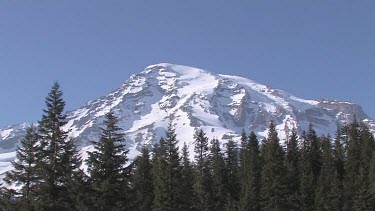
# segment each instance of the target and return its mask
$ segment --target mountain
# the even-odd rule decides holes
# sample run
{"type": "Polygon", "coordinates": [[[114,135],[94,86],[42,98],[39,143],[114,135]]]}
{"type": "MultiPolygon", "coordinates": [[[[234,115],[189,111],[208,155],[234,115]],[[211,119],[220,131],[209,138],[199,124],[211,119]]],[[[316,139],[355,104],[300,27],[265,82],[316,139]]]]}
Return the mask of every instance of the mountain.
{"type": "MultiPolygon", "coordinates": [[[[104,114],[112,108],[119,119],[119,123],[126,135],[126,144],[130,150],[130,158],[135,158],[143,144],[152,144],[158,141],[164,134],[168,122],[172,121],[175,126],[180,148],[185,141],[190,147],[191,152],[193,152],[193,138],[196,130],[202,128],[207,134],[209,138],[218,138],[224,143],[230,139],[238,140],[243,129],[247,131],[253,130],[260,136],[267,136],[267,126],[271,120],[275,122],[281,139],[285,139],[286,133],[294,127],[298,128],[299,132],[307,128],[308,124],[312,123],[318,134],[334,134],[337,126],[353,119],[354,115],[359,119],[364,120],[375,132],[375,121],[371,119],[365,114],[360,106],[352,103],[328,100],[304,100],[281,90],[275,89],[241,77],[225,75],[216,75],[201,69],[179,65],[162,63],[150,66],[140,73],[133,75],[116,90],[108,95],[89,102],[76,110],[67,113],[68,122],[64,129],[71,131],[70,135],[76,139],[82,149],[83,158],[87,151],[92,149],[89,142],[97,140],[100,132],[99,128],[103,125],[104,114]]],[[[10,161],[15,158],[15,148],[20,140],[24,135],[27,124],[20,124],[7,127],[0,130],[0,174],[10,169],[10,161]]]]}

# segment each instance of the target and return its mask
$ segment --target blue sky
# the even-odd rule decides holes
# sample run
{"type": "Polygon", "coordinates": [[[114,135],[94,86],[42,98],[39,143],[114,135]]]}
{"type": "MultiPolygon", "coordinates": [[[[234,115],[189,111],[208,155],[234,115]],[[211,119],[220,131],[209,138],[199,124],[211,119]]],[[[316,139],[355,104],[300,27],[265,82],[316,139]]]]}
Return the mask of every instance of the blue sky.
{"type": "Polygon", "coordinates": [[[55,80],[59,81],[64,92],[68,110],[75,109],[86,102],[107,94],[118,87],[132,74],[139,72],[151,64],[163,62],[175,63],[203,68],[216,73],[240,75],[273,87],[284,90],[302,98],[313,99],[327,98],[351,101],[360,104],[371,117],[375,117],[375,95],[374,91],[375,67],[375,1],[371,0],[356,1],[334,0],[302,1],[298,0],[278,1],[252,1],[248,0],[238,1],[191,1],[122,1],[118,0],[102,1],[17,1],[5,0],[0,2],[0,127],[17,123],[38,121],[41,116],[45,98],[55,80]]]}

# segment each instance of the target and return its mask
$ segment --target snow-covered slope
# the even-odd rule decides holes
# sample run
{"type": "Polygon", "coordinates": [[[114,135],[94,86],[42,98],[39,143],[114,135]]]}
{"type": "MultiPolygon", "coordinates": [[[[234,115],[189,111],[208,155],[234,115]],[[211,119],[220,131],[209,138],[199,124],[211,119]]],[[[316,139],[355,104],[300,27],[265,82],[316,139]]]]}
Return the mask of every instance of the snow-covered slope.
{"type": "MultiPolygon", "coordinates": [[[[185,66],[162,63],[150,66],[140,73],[132,76],[115,91],[106,96],[90,102],[78,109],[68,113],[68,122],[65,128],[71,130],[71,136],[75,137],[85,156],[85,151],[91,150],[90,141],[97,140],[102,123],[104,114],[112,108],[118,117],[120,125],[124,130],[131,158],[135,157],[144,143],[151,144],[156,142],[164,135],[167,124],[170,120],[175,126],[180,147],[185,142],[193,149],[193,136],[196,130],[202,128],[207,134],[209,138],[218,138],[224,143],[230,139],[238,140],[242,130],[248,131],[252,130],[261,136],[265,136],[267,132],[267,124],[274,119],[281,138],[293,127],[297,127],[300,131],[307,128],[308,124],[312,123],[319,134],[334,133],[337,126],[351,119],[355,114],[358,119],[365,119],[371,128],[375,130],[375,122],[366,115],[359,106],[351,103],[326,100],[304,100],[283,91],[266,86],[245,78],[226,75],[215,75],[200,69],[185,66]]],[[[0,174],[9,169],[10,162],[14,157],[15,147],[24,134],[26,124],[6,127],[0,131],[0,170],[0,174]]]]}

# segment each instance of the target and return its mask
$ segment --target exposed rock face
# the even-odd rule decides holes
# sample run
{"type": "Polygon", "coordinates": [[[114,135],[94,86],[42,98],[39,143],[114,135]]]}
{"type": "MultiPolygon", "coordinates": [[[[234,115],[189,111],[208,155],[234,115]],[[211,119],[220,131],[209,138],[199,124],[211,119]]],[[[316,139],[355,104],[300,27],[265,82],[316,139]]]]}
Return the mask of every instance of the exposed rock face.
{"type": "MultiPolygon", "coordinates": [[[[215,75],[200,69],[178,65],[168,64],[158,64],[147,67],[143,72],[132,76],[116,90],[106,96],[90,102],[78,109],[68,113],[68,122],[65,129],[71,131],[70,135],[78,141],[83,153],[89,148],[90,142],[97,140],[103,121],[105,113],[112,109],[118,117],[120,125],[124,130],[130,152],[130,157],[135,157],[143,144],[151,144],[158,141],[164,134],[168,122],[172,121],[176,128],[181,148],[185,141],[193,152],[193,136],[196,130],[202,128],[207,134],[209,138],[218,138],[224,143],[230,139],[238,140],[243,129],[247,131],[254,130],[259,136],[265,136],[267,132],[267,125],[272,119],[276,124],[281,139],[285,138],[285,132],[297,127],[299,131],[306,129],[309,123],[313,124],[319,134],[334,133],[338,125],[351,120],[355,116],[359,119],[363,119],[374,131],[375,122],[364,113],[359,105],[346,102],[323,100],[304,100],[283,91],[272,88],[241,77],[222,75],[215,75]]],[[[26,124],[6,127],[0,131],[0,153],[10,153],[6,160],[0,158],[0,174],[8,168],[16,147],[25,132],[26,124]]]]}

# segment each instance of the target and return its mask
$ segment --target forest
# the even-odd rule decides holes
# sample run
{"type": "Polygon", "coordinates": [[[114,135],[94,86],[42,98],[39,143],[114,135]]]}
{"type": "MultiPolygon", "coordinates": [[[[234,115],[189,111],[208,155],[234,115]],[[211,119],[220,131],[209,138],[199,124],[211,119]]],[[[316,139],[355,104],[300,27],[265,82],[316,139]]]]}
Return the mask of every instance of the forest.
{"type": "Polygon", "coordinates": [[[140,155],[133,160],[129,160],[125,140],[113,111],[106,113],[98,142],[92,142],[95,150],[88,153],[88,159],[82,160],[75,140],[68,136],[69,132],[62,130],[67,121],[64,112],[65,102],[59,85],[56,81],[46,98],[46,107],[37,126],[29,127],[16,152],[17,159],[12,162],[14,169],[6,173],[0,192],[0,210],[98,210],[113,211],[117,210],[144,211],[222,211],[245,211],[276,210],[281,211],[304,210],[375,210],[375,139],[369,128],[359,120],[355,119],[351,122],[338,127],[336,134],[318,136],[311,123],[308,129],[299,134],[296,129],[291,130],[286,140],[280,140],[274,122],[269,122],[268,137],[260,139],[253,131],[243,131],[240,143],[215,139],[209,140],[203,130],[198,128],[192,143],[194,148],[194,160],[190,159],[187,142],[180,150],[173,123],[169,124],[165,136],[153,146],[143,146],[140,155]],[[88,168],[83,170],[82,165],[88,168]]]}

